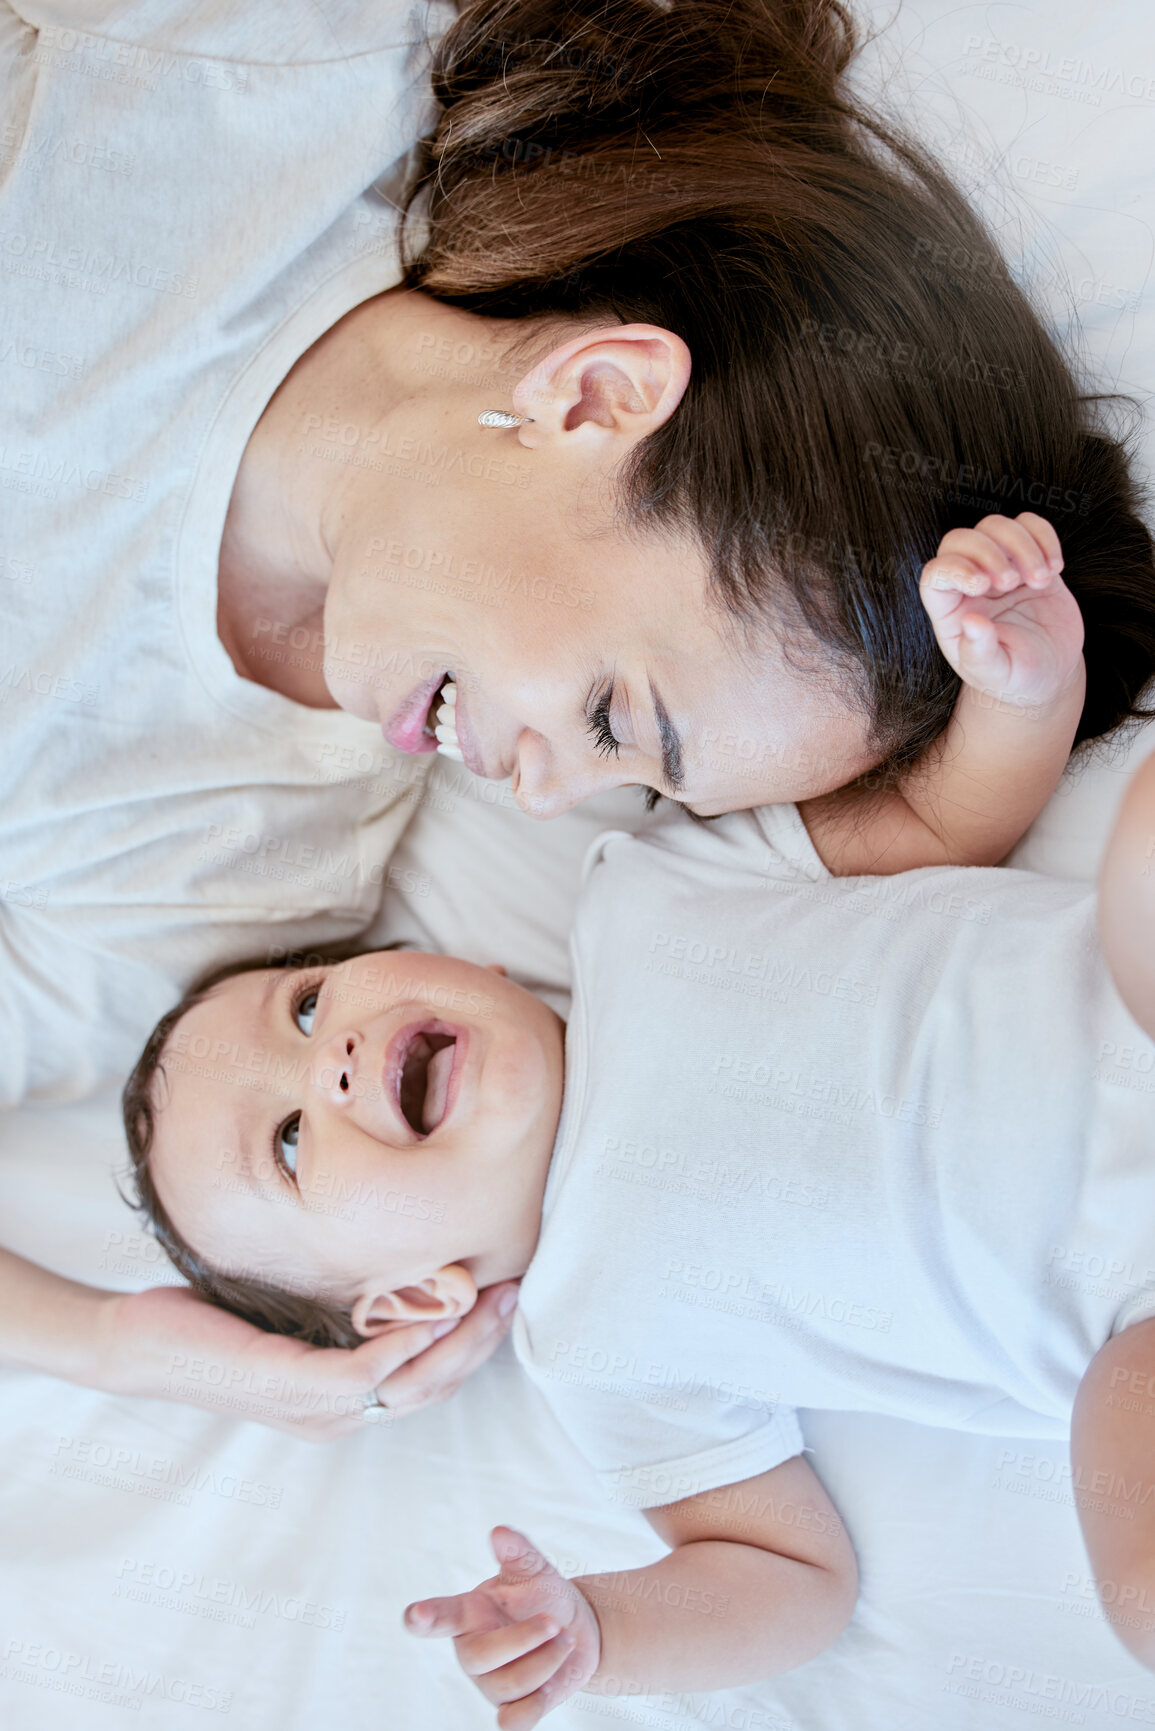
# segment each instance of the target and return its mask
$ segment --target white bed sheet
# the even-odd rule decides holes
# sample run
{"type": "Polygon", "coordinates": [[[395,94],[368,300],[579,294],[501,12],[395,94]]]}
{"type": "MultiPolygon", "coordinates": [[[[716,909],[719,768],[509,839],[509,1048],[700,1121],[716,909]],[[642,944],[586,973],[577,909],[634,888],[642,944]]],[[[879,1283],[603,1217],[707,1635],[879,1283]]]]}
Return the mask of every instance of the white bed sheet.
{"type": "MultiPolygon", "coordinates": [[[[660,1549],[639,1515],[602,1505],[591,1476],[504,1351],[447,1405],[327,1448],[171,1403],[121,1401],[28,1374],[0,1373],[0,1708],[4,1731],[190,1727],[223,1718],[256,1731],[472,1731],[494,1721],[442,1643],[418,1643],[399,1630],[400,1607],[412,1597],[471,1585],[490,1569],[485,1534],[497,1519],[524,1526],[567,1572],[636,1564],[660,1549]]],[[[747,1731],[1007,1731],[1044,1718],[1088,1727],[1155,1722],[1155,1680],[1125,1657],[1097,1608],[1080,1542],[1065,1451],[1034,1443],[992,1442],[859,1416],[807,1415],[814,1465],[845,1512],[862,1562],[863,1598],[851,1628],[830,1652],[788,1678],[723,1695],[642,1702],[579,1700],[550,1720],[560,1731],[618,1721],[672,1731],[721,1726],[747,1731]]],[[[1071,280],[1089,360],[1103,384],[1144,394],[1154,373],[1155,317],[1151,288],[1155,27],[1147,0],[1031,0],[1016,4],[908,3],[864,63],[863,80],[951,155],[1061,326],[1070,310],[1058,281],[1071,280]]],[[[641,815],[633,794],[539,828],[446,765],[402,845],[379,935],[404,935],[514,968],[519,976],[564,996],[566,925],[585,841],[601,825],[641,815]]],[[[10,1113],[0,1135],[2,1241],[76,1277],[128,1289],[166,1277],[164,1264],[117,1197],[109,1175],[124,1163],[114,1101],[106,1096],[71,1107],[10,1113]]],[[[1130,764],[1153,742],[1150,731],[1075,768],[1014,856],[1017,863],[1091,878],[1130,764]]]]}
{"type": "MultiPolygon", "coordinates": [[[[497,1520],[525,1527],[565,1572],[633,1566],[662,1550],[639,1515],[603,1502],[592,1476],[505,1350],[446,1405],[334,1445],[313,1446],[229,1417],[224,1389],[221,1417],[166,1402],[119,1400],[29,1374],[0,1377],[0,1533],[0,1723],[9,1731],[108,1731],[127,1722],[160,1731],[225,1717],[254,1731],[473,1731],[493,1724],[490,1711],[458,1672],[449,1644],[418,1642],[400,1630],[400,1610],[411,1597],[466,1588],[491,1571],[485,1536],[497,1520]]],[[[980,1439],[857,1415],[803,1415],[814,1466],[846,1514],[862,1566],[862,1599],[852,1627],[828,1653],[786,1679],[719,1695],[625,1701],[578,1700],[554,1716],[559,1731],[619,1721],[666,1731],[722,1726],[758,1731],[885,1731],[934,1725],[937,1731],[1009,1731],[1040,1712],[1082,1726],[1155,1722],[1155,1680],[1128,1660],[1098,1613],[1079,1537],[1064,1449],[1038,1443],[980,1439]]],[[[0,1203],[8,1242],[67,1274],[128,1289],[164,1276],[152,1242],[140,1236],[109,1179],[124,1163],[114,1101],[106,1096],[69,1107],[26,1109],[10,1116],[0,1167],[0,1203]]]]}

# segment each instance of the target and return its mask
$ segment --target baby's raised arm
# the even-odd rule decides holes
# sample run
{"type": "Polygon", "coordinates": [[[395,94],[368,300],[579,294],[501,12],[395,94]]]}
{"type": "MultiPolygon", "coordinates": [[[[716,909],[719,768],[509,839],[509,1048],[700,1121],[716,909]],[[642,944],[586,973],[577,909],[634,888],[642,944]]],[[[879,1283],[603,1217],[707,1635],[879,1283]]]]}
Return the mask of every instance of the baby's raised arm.
{"type": "Polygon", "coordinates": [[[812,1469],[800,1455],[761,1475],[646,1512],[648,1520],[671,1549],[666,1558],[638,1569],[566,1580],[519,1533],[502,1526],[490,1536],[501,1572],[467,1594],[418,1602],[406,1610],[406,1626],[417,1635],[454,1637],[459,1662],[497,1712],[500,1731],[525,1731],[579,1690],[619,1698],[664,1692],[718,1689],[763,1679],[804,1663],[828,1646],[849,1622],[857,1596],[857,1563],[840,1519],[812,1469]]]}
{"type": "Polygon", "coordinates": [[[1079,606],[1063,582],[1061,548],[1053,526],[1029,511],[1012,520],[997,515],[984,518],[975,528],[950,530],[922,572],[921,593],[943,654],[964,683],[949,726],[898,788],[872,795],[844,791],[801,803],[800,810],[818,852],[834,875],[886,875],[933,864],[992,865],[1000,861],[1030,825],[1056,787],[1070,753],[1084,701],[1083,628],[1079,606]]]}

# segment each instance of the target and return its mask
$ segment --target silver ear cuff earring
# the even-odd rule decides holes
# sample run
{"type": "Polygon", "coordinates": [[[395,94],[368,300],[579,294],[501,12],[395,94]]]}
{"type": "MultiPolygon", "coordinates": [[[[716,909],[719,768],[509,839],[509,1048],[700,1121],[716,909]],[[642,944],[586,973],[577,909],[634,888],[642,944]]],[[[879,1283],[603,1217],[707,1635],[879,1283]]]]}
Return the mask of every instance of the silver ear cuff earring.
{"type": "Polygon", "coordinates": [[[533,421],[532,417],[522,416],[510,411],[498,410],[489,410],[478,415],[478,424],[485,427],[511,428],[533,421]]]}

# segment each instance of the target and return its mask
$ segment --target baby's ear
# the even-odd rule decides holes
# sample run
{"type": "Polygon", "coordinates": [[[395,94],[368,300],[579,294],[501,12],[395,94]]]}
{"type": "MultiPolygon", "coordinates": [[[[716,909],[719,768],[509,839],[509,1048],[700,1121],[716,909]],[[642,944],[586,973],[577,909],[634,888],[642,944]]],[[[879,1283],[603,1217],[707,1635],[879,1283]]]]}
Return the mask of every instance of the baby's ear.
{"type": "Polygon", "coordinates": [[[369,1281],[352,1306],[351,1319],[358,1334],[370,1337],[410,1323],[465,1315],[477,1301],[477,1288],[468,1271],[460,1265],[450,1264],[415,1284],[393,1288],[383,1281],[369,1281]]]}

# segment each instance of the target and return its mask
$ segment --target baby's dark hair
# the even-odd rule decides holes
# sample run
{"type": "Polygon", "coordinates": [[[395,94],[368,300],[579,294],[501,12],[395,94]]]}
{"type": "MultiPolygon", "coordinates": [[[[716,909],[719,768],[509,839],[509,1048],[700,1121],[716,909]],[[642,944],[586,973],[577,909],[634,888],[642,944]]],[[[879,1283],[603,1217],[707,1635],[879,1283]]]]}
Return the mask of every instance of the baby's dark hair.
{"type": "Polygon", "coordinates": [[[172,1036],[183,1018],[219,985],[239,975],[272,967],[297,968],[330,965],[364,952],[355,942],[318,952],[279,954],[219,966],[197,979],[181,999],[155,1026],[122,1092],[122,1112],[131,1165],[131,1182],[135,1195],[124,1198],[142,1216],[171,1261],[196,1294],[265,1331],[282,1334],[320,1346],[353,1347],[362,1342],[348,1311],[317,1296],[280,1286],[251,1275],[228,1274],[213,1267],[179,1232],[160,1198],[149,1166],[159,1111],[156,1099],[157,1078],[163,1078],[165,1059],[172,1036]]]}

